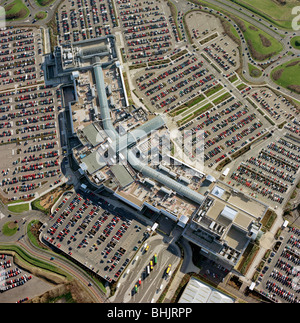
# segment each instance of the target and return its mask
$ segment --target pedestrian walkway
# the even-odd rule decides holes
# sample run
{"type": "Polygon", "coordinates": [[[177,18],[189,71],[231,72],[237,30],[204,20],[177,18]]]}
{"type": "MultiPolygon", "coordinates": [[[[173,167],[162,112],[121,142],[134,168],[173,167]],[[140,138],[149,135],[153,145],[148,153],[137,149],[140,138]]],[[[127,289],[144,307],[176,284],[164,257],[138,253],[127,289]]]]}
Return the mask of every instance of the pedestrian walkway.
{"type": "Polygon", "coordinates": [[[183,238],[179,240],[181,245],[184,249],[184,258],[181,265],[173,279],[165,297],[164,303],[169,303],[173,297],[181,282],[185,275],[185,274],[190,273],[199,273],[200,269],[192,263],[192,250],[190,246],[190,245],[186,239],[183,238]]]}
{"type": "Polygon", "coordinates": [[[248,282],[249,286],[251,284],[252,280],[251,280],[258,266],[267,250],[272,249],[276,241],[274,237],[279,228],[281,227],[283,223],[283,219],[281,215],[277,213],[277,217],[271,228],[268,232],[264,233],[260,239],[259,244],[260,248],[246,274],[242,279],[243,281],[248,282]]]}
{"type": "Polygon", "coordinates": [[[185,275],[185,273],[184,273],[179,270],[175,276],[172,281],[171,285],[169,287],[166,295],[164,301],[164,303],[170,303],[183,278],[185,275]]]}

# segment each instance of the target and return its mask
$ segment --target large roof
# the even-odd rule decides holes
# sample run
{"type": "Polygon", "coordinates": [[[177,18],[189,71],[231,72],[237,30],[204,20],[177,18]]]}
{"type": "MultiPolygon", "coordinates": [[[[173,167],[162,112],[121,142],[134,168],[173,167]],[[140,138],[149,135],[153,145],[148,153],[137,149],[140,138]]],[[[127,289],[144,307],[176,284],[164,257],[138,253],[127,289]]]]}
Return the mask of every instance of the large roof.
{"type": "Polygon", "coordinates": [[[133,153],[130,150],[128,153],[128,160],[131,165],[137,170],[142,173],[145,177],[149,177],[164,185],[173,190],[178,194],[187,198],[199,204],[201,204],[205,198],[203,195],[184,185],[183,185],[176,181],[170,178],[170,177],[159,172],[139,161],[139,159],[135,157],[133,153]]]}
{"type": "Polygon", "coordinates": [[[192,277],[189,282],[180,298],[178,303],[234,303],[234,299],[220,292],[214,288],[208,285],[193,277],[192,277]]]}
{"type": "Polygon", "coordinates": [[[96,146],[105,140],[102,135],[97,129],[93,123],[90,124],[82,129],[82,132],[91,145],[94,147],[96,146]]]}
{"type": "MultiPolygon", "coordinates": [[[[132,167],[141,172],[145,177],[149,177],[157,181],[175,191],[179,194],[186,197],[195,202],[200,204],[204,201],[204,196],[186,186],[179,183],[167,176],[162,174],[159,172],[139,161],[130,150],[127,154],[128,161],[132,167]]],[[[100,112],[103,125],[107,135],[114,141],[118,140],[123,146],[122,140],[117,132],[114,127],[111,119],[110,112],[108,105],[106,93],[105,88],[103,71],[100,63],[93,66],[96,82],[96,86],[98,94],[100,106],[100,112]]],[[[164,124],[164,120],[160,117],[152,119],[139,128],[148,133],[156,129],[164,124]]],[[[137,132],[132,131],[133,136],[138,136],[137,132]]],[[[128,140],[126,138],[126,145],[128,144],[128,140]]],[[[133,140],[134,137],[130,139],[133,140]]]]}
{"type": "Polygon", "coordinates": [[[221,214],[223,216],[229,220],[232,221],[234,220],[238,212],[230,207],[229,206],[225,206],[221,214]]]}
{"type": "Polygon", "coordinates": [[[145,138],[149,135],[154,131],[159,129],[165,125],[165,122],[161,116],[156,116],[156,117],[143,124],[132,131],[121,137],[120,136],[119,143],[117,149],[119,151],[121,151],[141,140],[145,138]]]}
{"type": "Polygon", "coordinates": [[[131,184],[134,180],[127,170],[123,165],[117,164],[112,166],[111,167],[110,169],[118,181],[121,187],[126,187],[126,186],[131,184]]]}
{"type": "Polygon", "coordinates": [[[217,197],[221,198],[225,191],[225,190],[219,187],[220,186],[215,186],[211,192],[211,194],[217,197]]]}
{"type": "Polygon", "coordinates": [[[100,112],[103,125],[104,128],[107,133],[107,134],[112,140],[118,137],[118,133],[117,132],[113,126],[111,119],[110,111],[108,106],[108,102],[106,92],[106,87],[105,87],[103,71],[100,63],[96,64],[93,68],[96,82],[96,88],[97,90],[100,107],[100,112]]]}
{"type": "Polygon", "coordinates": [[[99,170],[105,166],[106,166],[106,162],[105,161],[102,157],[97,150],[82,159],[82,163],[80,166],[83,170],[87,170],[90,174],[92,174],[99,170]]]}

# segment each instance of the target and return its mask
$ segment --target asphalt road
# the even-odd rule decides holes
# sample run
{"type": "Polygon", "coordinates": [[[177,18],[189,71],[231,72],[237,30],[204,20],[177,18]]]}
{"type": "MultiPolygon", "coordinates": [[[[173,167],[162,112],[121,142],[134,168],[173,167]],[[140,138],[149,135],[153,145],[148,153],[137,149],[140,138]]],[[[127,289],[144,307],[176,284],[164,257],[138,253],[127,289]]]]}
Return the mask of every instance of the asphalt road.
{"type": "MultiPolygon", "coordinates": [[[[120,288],[117,292],[112,300],[118,302],[149,302],[160,295],[157,291],[161,284],[165,285],[167,282],[162,279],[162,274],[168,264],[172,262],[172,268],[175,268],[179,260],[178,251],[172,244],[170,249],[167,244],[163,243],[160,236],[151,238],[149,253],[141,254],[139,259],[133,266],[130,274],[120,279],[120,288]],[[157,252],[159,261],[157,265],[147,278],[143,280],[141,285],[137,294],[131,295],[132,289],[148,263],[154,252],[157,252]]],[[[239,6],[225,0],[220,1],[214,0],[206,0],[210,3],[230,12],[235,15],[242,18],[261,29],[282,43],[283,47],[282,52],[272,58],[273,63],[266,68],[262,76],[258,78],[254,78],[250,77],[248,69],[248,63],[251,62],[247,55],[243,56],[243,70],[247,71],[242,76],[248,81],[255,84],[260,84],[265,83],[277,90],[277,85],[273,83],[268,76],[274,67],[291,59],[291,55],[283,56],[288,50],[297,56],[300,53],[289,45],[290,37],[294,35],[294,31],[275,30],[276,27],[270,27],[270,23],[248,11],[243,8],[240,11],[239,6]]],[[[22,214],[21,218],[26,218],[27,222],[23,223],[19,216],[13,215],[10,220],[19,219],[20,230],[13,237],[8,237],[0,234],[0,243],[4,243],[11,244],[15,243],[24,249],[33,256],[49,262],[52,255],[50,252],[38,249],[31,244],[26,235],[26,228],[31,219],[45,219],[41,213],[34,211],[22,214]]],[[[56,256],[53,262],[56,265],[71,273],[86,287],[89,282],[89,278],[85,272],[70,262],[60,256],[56,256]]],[[[29,24],[31,27],[34,15],[42,9],[32,0],[27,0],[26,4],[31,11],[31,16],[22,21],[8,23],[15,26],[29,24]]],[[[104,302],[106,298],[102,291],[95,284],[88,288],[93,298],[99,302],[104,302]]],[[[47,18],[40,22],[35,22],[35,26],[43,26],[50,21],[60,1],[56,1],[47,9],[48,13],[47,18]]],[[[186,0],[172,0],[179,11],[186,12],[193,8],[186,0]]],[[[2,207],[0,217],[0,227],[7,221],[8,211],[2,207]]],[[[281,88],[280,91],[287,95],[291,95],[291,91],[281,88]]],[[[247,44],[242,42],[242,52],[246,53],[247,44]]],[[[299,95],[293,94],[293,97],[299,100],[299,95]]]]}
{"type": "MultiPolygon", "coordinates": [[[[250,76],[248,67],[248,63],[256,62],[258,64],[262,62],[253,60],[246,55],[242,57],[243,71],[244,71],[243,76],[245,80],[253,84],[266,84],[286,95],[292,95],[296,99],[300,100],[300,96],[282,87],[279,90],[277,84],[273,82],[269,76],[274,67],[291,60],[291,55],[283,56],[288,52],[290,52],[296,56],[300,54],[299,50],[292,47],[290,49],[290,38],[295,36],[295,31],[281,29],[275,26],[270,27],[271,23],[256,15],[243,7],[241,11],[239,6],[227,0],[218,1],[216,0],[206,0],[211,4],[219,7],[234,15],[243,19],[264,31],[281,43],[283,47],[282,51],[277,55],[272,57],[270,61],[274,62],[266,68],[261,76],[256,78],[250,76]]],[[[192,6],[189,2],[184,0],[182,1],[173,0],[174,3],[179,11],[185,13],[192,9],[196,9],[196,6],[192,6]]],[[[241,52],[246,54],[248,51],[248,47],[247,43],[242,41],[241,44],[241,52]]],[[[229,22],[234,26],[235,22],[231,21],[229,22]]],[[[216,13],[215,9],[212,13],[216,13]]],[[[208,13],[211,8],[208,8],[208,13]]]]}
{"type": "Polygon", "coordinates": [[[38,211],[31,211],[25,212],[20,215],[15,215],[12,213],[7,211],[6,207],[0,206],[1,217],[0,218],[0,228],[8,221],[18,221],[19,229],[13,236],[5,236],[0,231],[0,245],[16,245],[27,252],[33,257],[52,264],[71,274],[75,278],[77,279],[82,286],[90,295],[95,302],[102,303],[108,301],[105,295],[98,285],[94,284],[90,287],[87,285],[92,281],[85,271],[67,259],[57,254],[54,260],[49,260],[53,256],[53,252],[41,249],[34,246],[30,241],[26,233],[27,231],[27,225],[33,220],[39,220],[44,223],[47,220],[44,214],[38,211]],[[8,218],[9,213],[12,215],[8,218]]]}
{"type": "Polygon", "coordinates": [[[171,273],[176,268],[180,260],[180,249],[174,244],[170,244],[166,243],[161,235],[155,235],[147,240],[147,244],[149,245],[149,249],[146,253],[144,250],[144,244],[142,247],[137,253],[133,260],[125,270],[119,281],[119,287],[111,301],[115,302],[134,303],[145,303],[156,302],[157,300],[169,281],[170,276],[165,276],[165,271],[169,264],[171,264],[171,273]],[[154,254],[157,254],[158,262],[153,268],[149,275],[146,272],[146,267],[153,258],[154,254]],[[138,282],[141,278],[141,284],[138,288],[138,292],[134,293],[134,287],[138,282]]]}
{"type": "MultiPolygon", "coordinates": [[[[273,82],[269,76],[275,64],[276,66],[290,60],[291,59],[291,55],[284,56],[288,51],[295,55],[299,54],[298,50],[294,48],[290,48],[290,37],[296,34],[294,30],[284,30],[270,24],[270,22],[248,10],[228,0],[207,0],[207,2],[249,22],[264,31],[277,40],[280,41],[283,46],[283,50],[276,56],[272,57],[271,61],[274,63],[267,67],[262,75],[256,78],[250,76],[248,67],[248,63],[253,63],[252,59],[245,55],[242,61],[244,73],[243,76],[246,81],[255,84],[261,84],[265,83],[286,95],[291,95],[296,99],[300,100],[300,96],[286,89],[282,88],[278,89],[278,85],[273,82]]],[[[46,24],[51,20],[59,4],[58,0],[48,7],[42,8],[38,6],[34,0],[27,0],[25,3],[31,11],[31,15],[24,20],[11,22],[7,24],[16,26],[20,25],[29,24],[32,26],[35,14],[43,9],[47,12],[47,17],[40,21],[34,22],[35,25],[45,28],[46,24]]],[[[173,2],[179,11],[185,13],[190,10],[198,7],[186,0],[173,0],[173,2]]],[[[247,53],[247,42],[241,42],[242,53],[247,53]]],[[[120,30],[119,28],[115,28],[114,31],[120,30]]],[[[234,26],[234,22],[229,22],[234,26]]],[[[256,61],[257,64],[261,62],[256,61]]]]}

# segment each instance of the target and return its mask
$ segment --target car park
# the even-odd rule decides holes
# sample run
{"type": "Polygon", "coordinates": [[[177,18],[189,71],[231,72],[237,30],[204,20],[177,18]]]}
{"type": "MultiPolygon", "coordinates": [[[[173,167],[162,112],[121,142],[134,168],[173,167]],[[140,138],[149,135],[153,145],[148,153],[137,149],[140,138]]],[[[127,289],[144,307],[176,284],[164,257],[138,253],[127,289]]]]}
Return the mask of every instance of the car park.
{"type": "Polygon", "coordinates": [[[275,142],[271,142],[261,149],[257,156],[253,156],[241,163],[231,175],[231,179],[232,179],[245,186],[254,192],[256,192],[251,194],[259,194],[280,204],[282,204],[285,198],[285,194],[293,185],[295,183],[299,168],[299,158],[298,153],[300,146],[290,138],[282,137],[275,142]]]}
{"type": "Polygon", "coordinates": [[[75,193],[67,198],[62,199],[58,206],[50,216],[49,222],[43,233],[43,237],[44,241],[82,262],[86,267],[97,273],[109,281],[116,281],[127,266],[136,252],[133,247],[142,243],[145,239],[145,226],[133,218],[124,217],[120,215],[113,214],[99,206],[97,202],[81,195],[75,193]],[[137,224],[143,229],[137,232],[133,226],[137,224]]]}
{"type": "Polygon", "coordinates": [[[1,267],[0,276],[0,293],[5,293],[5,292],[23,285],[27,282],[32,279],[32,275],[22,274],[22,270],[20,268],[16,267],[12,260],[10,259],[11,257],[4,254],[0,254],[0,269],[1,267]]]}
{"type": "Polygon", "coordinates": [[[300,286],[299,282],[300,272],[299,268],[300,260],[300,232],[298,228],[290,226],[286,229],[283,235],[282,243],[278,250],[277,250],[271,254],[268,263],[267,270],[263,271],[257,283],[258,287],[257,287],[261,294],[275,302],[286,303],[299,303],[299,296],[300,286]]]}
{"type": "Polygon", "coordinates": [[[102,1],[99,3],[93,0],[89,1],[83,1],[80,0],[68,2],[61,6],[55,16],[59,40],[59,43],[75,42],[92,38],[111,34],[113,28],[118,26],[114,5],[111,0],[106,1],[102,1]]]}
{"type": "Polygon", "coordinates": [[[279,125],[286,122],[286,120],[295,120],[294,117],[296,117],[299,113],[294,105],[284,97],[282,95],[278,95],[274,94],[270,89],[263,88],[258,91],[254,90],[250,92],[252,98],[263,110],[267,115],[267,116],[271,118],[273,122],[279,125]]]}
{"type": "Polygon", "coordinates": [[[205,141],[204,146],[204,162],[210,167],[214,166],[240,149],[248,143],[260,137],[265,133],[265,129],[261,129],[265,121],[260,118],[258,114],[247,105],[243,104],[238,100],[231,96],[230,98],[203,113],[179,128],[180,131],[183,131],[184,141],[184,145],[188,140],[192,140],[191,142],[193,149],[188,150],[189,158],[194,158],[203,149],[201,145],[201,131],[203,131],[203,136],[205,141]]]}
{"type": "Polygon", "coordinates": [[[0,185],[3,192],[9,200],[25,199],[35,196],[36,191],[61,182],[59,159],[59,146],[58,134],[56,130],[57,122],[56,106],[61,100],[57,98],[55,87],[43,85],[43,77],[35,73],[40,69],[41,57],[39,53],[41,41],[40,29],[30,28],[23,28],[11,28],[0,33],[1,46],[5,46],[6,50],[1,57],[3,63],[0,70],[5,73],[5,78],[1,78],[0,107],[0,150],[7,157],[3,159],[3,166],[6,170],[1,173],[0,185]],[[14,89],[6,87],[9,83],[14,83],[14,89]],[[10,62],[13,55],[13,63],[10,62]]]}

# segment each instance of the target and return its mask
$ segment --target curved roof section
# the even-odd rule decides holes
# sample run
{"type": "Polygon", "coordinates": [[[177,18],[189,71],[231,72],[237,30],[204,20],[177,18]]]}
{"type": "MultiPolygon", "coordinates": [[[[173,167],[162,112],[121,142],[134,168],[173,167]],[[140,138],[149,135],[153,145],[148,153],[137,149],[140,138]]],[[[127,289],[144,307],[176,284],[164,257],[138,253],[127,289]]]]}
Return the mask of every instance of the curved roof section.
{"type": "Polygon", "coordinates": [[[113,126],[110,114],[106,93],[104,79],[103,71],[100,63],[98,63],[93,67],[95,78],[97,91],[99,100],[101,117],[102,119],[103,127],[107,133],[108,136],[113,140],[120,136],[119,135],[113,126]]]}
{"type": "Polygon", "coordinates": [[[211,182],[215,182],[216,180],[213,176],[209,175],[207,175],[206,179],[211,182]]]}
{"type": "Polygon", "coordinates": [[[118,151],[122,151],[122,150],[143,139],[150,135],[152,131],[158,130],[160,128],[165,125],[165,122],[161,116],[156,116],[156,117],[150,120],[144,124],[123,136],[121,137],[120,137],[117,149],[118,151]]]}
{"type": "Polygon", "coordinates": [[[204,196],[188,187],[179,183],[168,176],[161,173],[148,166],[143,163],[136,157],[132,151],[128,151],[128,162],[138,171],[142,173],[145,177],[149,177],[166,186],[173,190],[179,194],[199,204],[203,203],[204,196]]]}
{"type": "MultiPolygon", "coordinates": [[[[173,190],[179,194],[199,204],[203,203],[204,196],[186,186],[181,184],[167,176],[157,171],[141,162],[133,153],[130,149],[127,153],[127,159],[131,166],[141,173],[146,177],[151,178],[173,190]]],[[[108,105],[105,89],[104,77],[102,68],[100,63],[98,63],[93,66],[95,77],[97,90],[99,99],[101,116],[104,129],[109,137],[114,141],[118,141],[122,143],[122,139],[117,132],[113,126],[108,105]]],[[[163,118],[159,117],[161,119],[154,118],[139,128],[142,129],[144,133],[149,133],[149,131],[157,129],[164,124],[163,118]]],[[[135,133],[133,130],[130,135],[134,137],[132,138],[137,138],[138,134],[138,128],[135,133]]],[[[126,146],[128,142],[126,138],[126,146]]]]}

